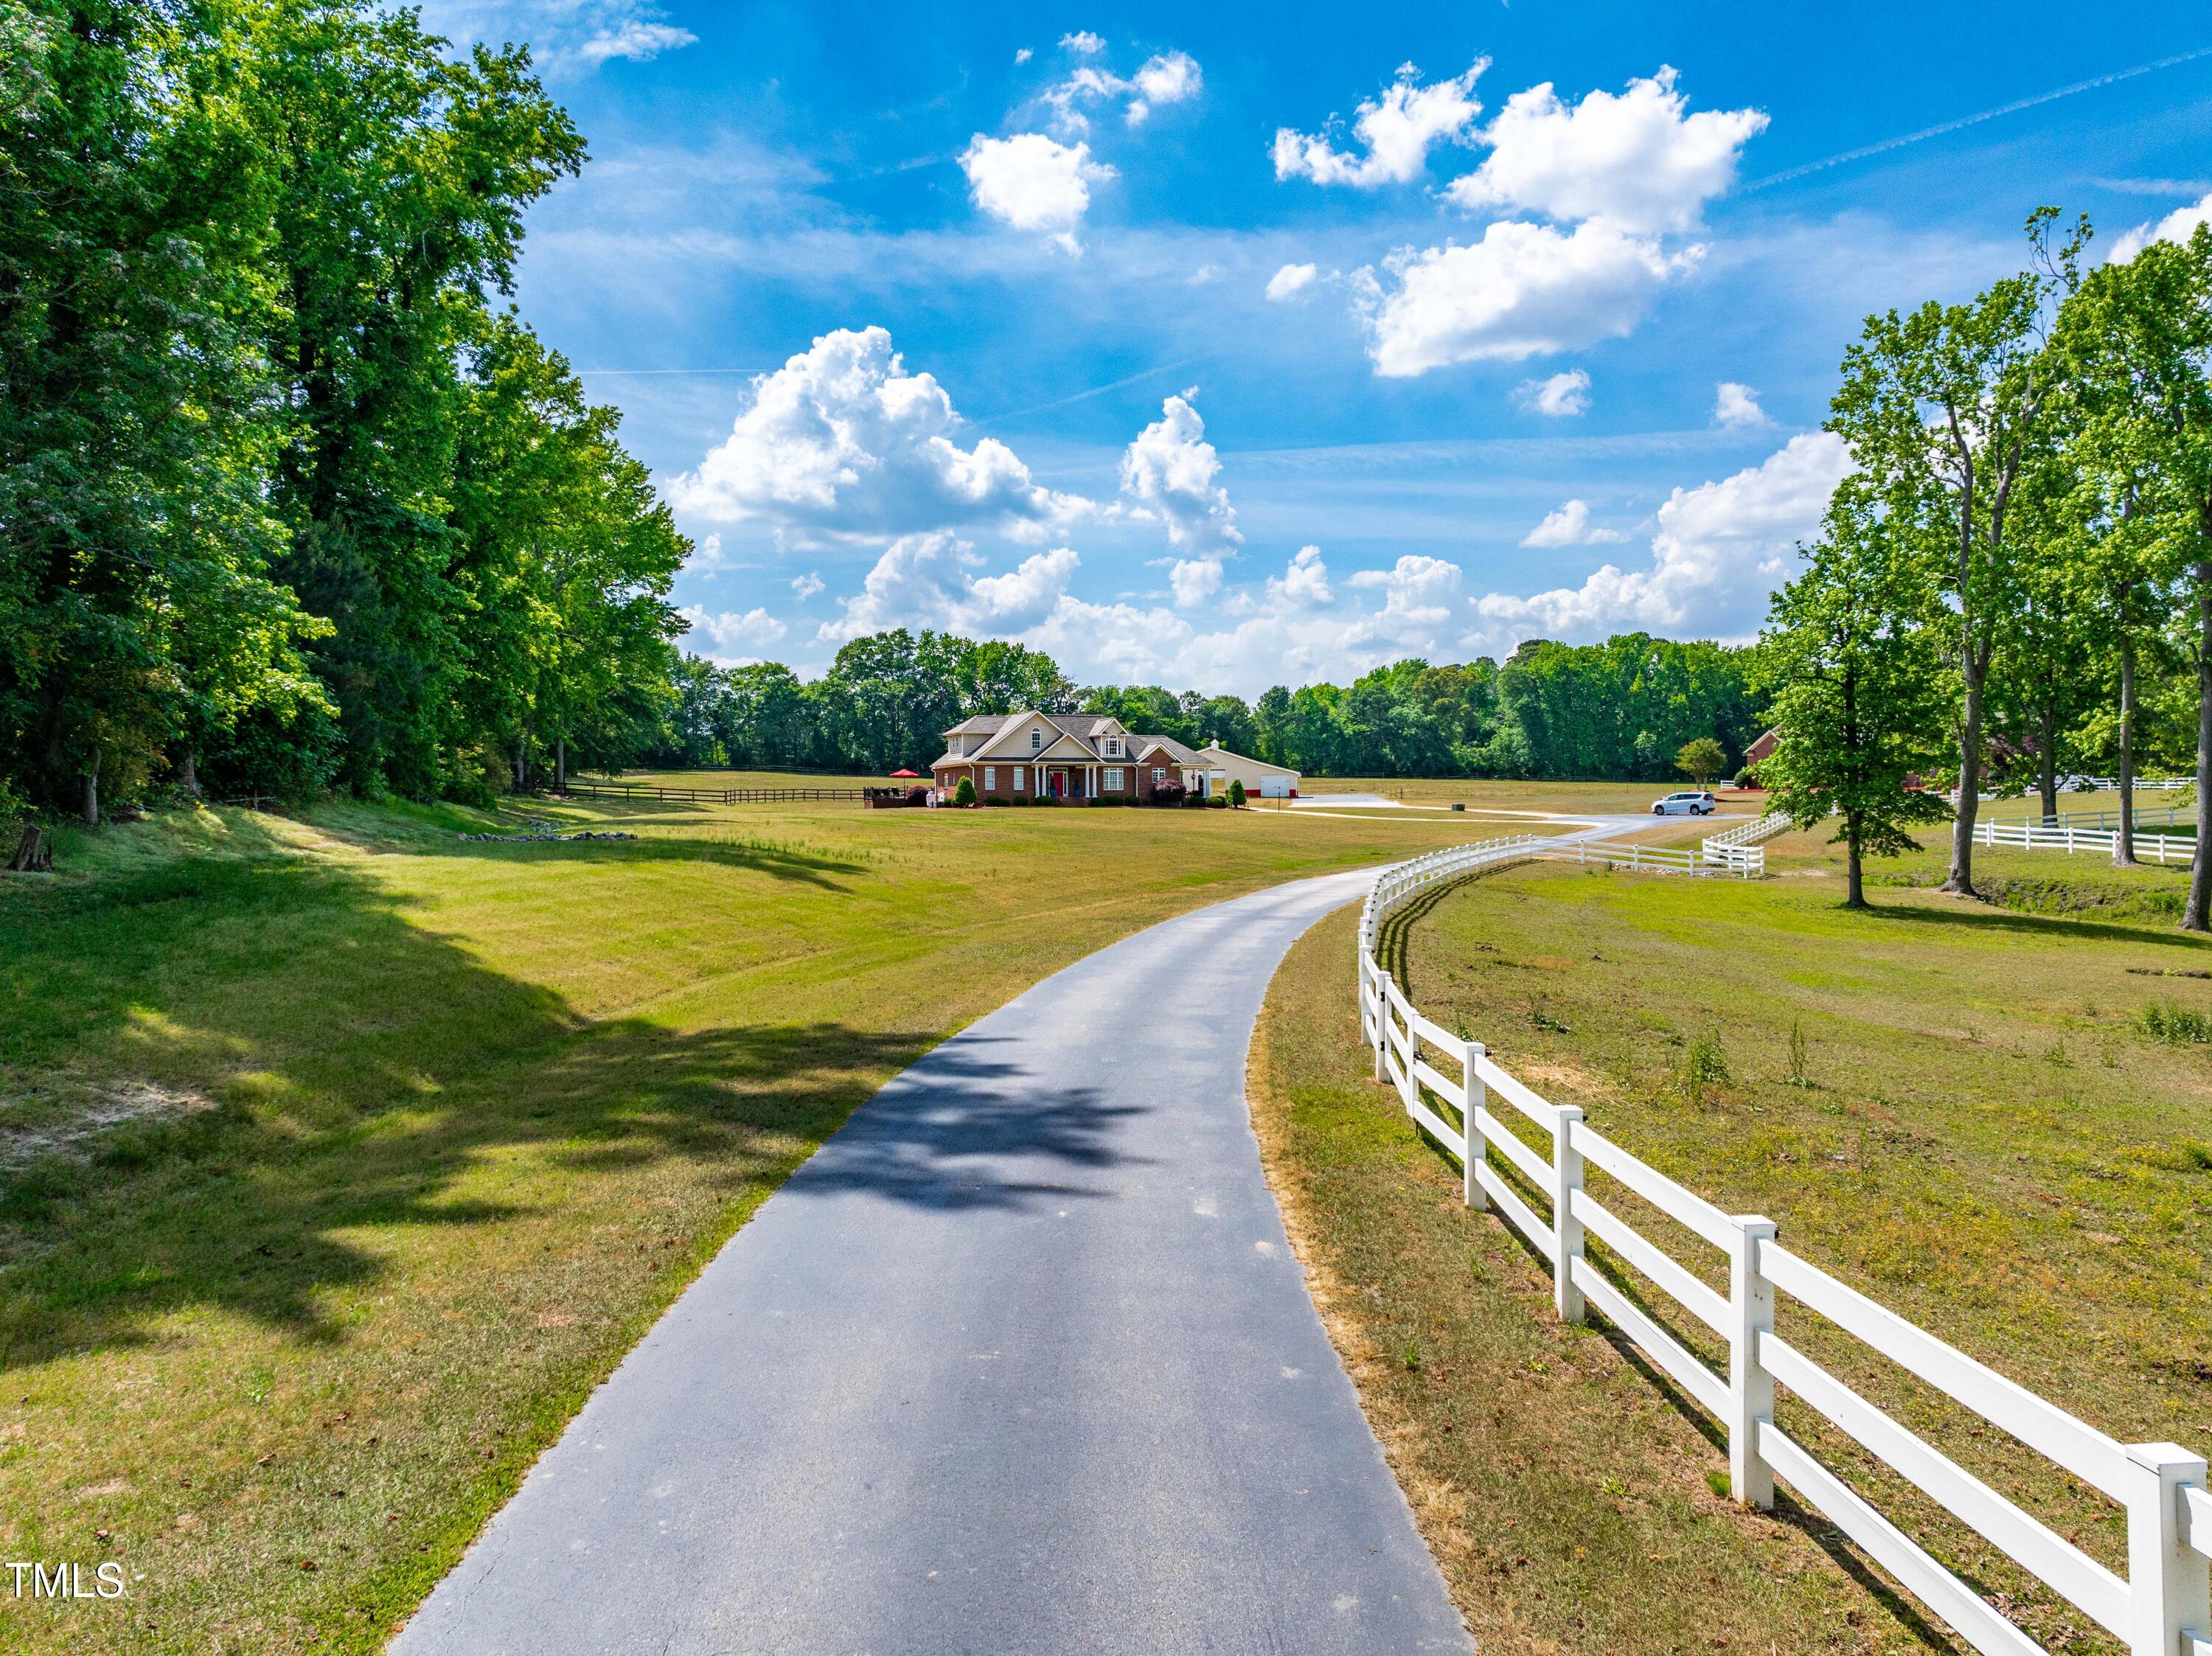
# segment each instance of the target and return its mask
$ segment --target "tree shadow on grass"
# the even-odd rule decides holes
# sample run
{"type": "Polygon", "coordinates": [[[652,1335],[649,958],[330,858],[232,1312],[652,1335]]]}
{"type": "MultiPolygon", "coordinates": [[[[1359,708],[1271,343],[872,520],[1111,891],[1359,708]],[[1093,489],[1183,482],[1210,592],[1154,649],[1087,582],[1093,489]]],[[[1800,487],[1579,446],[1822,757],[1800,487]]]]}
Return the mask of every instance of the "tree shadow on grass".
{"type": "MultiPolygon", "coordinates": [[[[380,1235],[417,1227],[497,1228],[541,1198],[482,1193],[472,1170],[514,1153],[557,1174],[686,1165],[686,1182],[738,1198],[775,1186],[808,1149],[935,1041],[934,1031],[761,1022],[684,1033],[639,1018],[588,1024],[556,993],[488,969],[460,946],[408,921],[404,901],[341,858],[202,860],[81,893],[68,905],[0,903],[0,1107],[54,1073],[102,1083],[146,1080],[216,1107],[140,1119],[0,1176],[0,1373],[73,1353],[142,1346],[173,1313],[213,1307],[319,1344],[349,1338],[330,1295],[393,1277],[380,1235]]],[[[939,1208],[1064,1198],[1084,1174],[1109,1163],[1115,1108],[1088,1086],[1043,1085],[971,1040],[940,1052],[812,1182],[939,1208]]]]}
{"type": "Polygon", "coordinates": [[[2198,952],[2212,946],[2212,940],[2170,930],[2154,930],[2148,926],[2030,914],[1992,907],[1957,907],[1883,902],[1864,911],[1869,919],[1906,925],[1961,928],[2008,933],[2045,942],[2075,941],[2120,942],[2198,952]]]}
{"type": "MultiPolygon", "coordinates": [[[[682,862],[710,863],[832,889],[842,889],[836,877],[865,874],[866,864],[781,844],[773,839],[747,837],[742,823],[715,818],[712,825],[729,832],[730,838],[709,838],[698,832],[710,826],[701,809],[698,820],[669,823],[667,812],[621,811],[560,822],[556,830],[562,833],[623,831],[639,827],[672,825],[678,831],[669,836],[623,840],[465,840],[458,829],[411,827],[397,832],[383,825],[363,827],[347,821],[316,818],[312,824],[325,837],[374,854],[425,856],[510,862],[585,862],[605,864],[682,862]]],[[[525,834],[532,816],[526,810],[489,826],[489,832],[525,834]]]]}

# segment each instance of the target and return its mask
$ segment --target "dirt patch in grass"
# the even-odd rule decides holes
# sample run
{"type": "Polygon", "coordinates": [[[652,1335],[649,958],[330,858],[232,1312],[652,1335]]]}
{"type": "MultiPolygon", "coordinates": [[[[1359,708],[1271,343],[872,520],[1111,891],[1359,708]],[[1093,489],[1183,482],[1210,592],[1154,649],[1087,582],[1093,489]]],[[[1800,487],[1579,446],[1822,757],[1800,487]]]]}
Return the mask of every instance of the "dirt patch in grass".
{"type": "Polygon", "coordinates": [[[56,1077],[38,1083],[15,1095],[0,1096],[0,1174],[52,1156],[83,1158],[99,1139],[127,1123],[179,1117],[216,1107],[216,1101],[198,1090],[138,1079],[97,1081],[56,1077]]]}

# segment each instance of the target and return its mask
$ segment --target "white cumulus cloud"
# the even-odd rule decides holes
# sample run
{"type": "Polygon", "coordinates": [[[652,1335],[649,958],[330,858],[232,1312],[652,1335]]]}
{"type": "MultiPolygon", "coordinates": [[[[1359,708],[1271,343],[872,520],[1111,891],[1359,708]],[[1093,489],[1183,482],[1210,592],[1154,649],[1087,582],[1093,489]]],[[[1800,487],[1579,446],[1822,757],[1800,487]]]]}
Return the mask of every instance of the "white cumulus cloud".
{"type": "Polygon", "coordinates": [[[1571,499],[1548,514],[1521,540],[1521,546],[1533,548],[1554,548],[1626,540],[1627,537],[1619,531],[1593,524],[1588,503],[1579,498],[1571,499]]]}
{"type": "Polygon", "coordinates": [[[792,590],[798,599],[804,601],[817,596],[824,590],[825,584],[817,573],[809,572],[793,579],[790,584],[792,590]]]}
{"type": "Polygon", "coordinates": [[[1285,264],[1278,270],[1267,282],[1265,292],[1267,300],[1276,302],[1285,301],[1310,286],[1316,279],[1317,270],[1314,264],[1285,264]]]}
{"type": "Polygon", "coordinates": [[[979,637],[1008,637],[1024,633],[1048,617],[1063,597],[1080,561],[1073,549],[1064,547],[1030,555],[1014,568],[997,575],[974,575],[974,548],[946,531],[899,537],[884,550],[858,594],[841,601],[842,616],[821,625],[817,636],[823,642],[842,642],[864,634],[900,627],[946,629],[979,637]]]}
{"type": "Polygon", "coordinates": [[[1524,409],[1545,416],[1555,418],[1578,416],[1589,411],[1591,378],[1585,370],[1576,369],[1525,382],[1516,391],[1516,399],[1524,409]]]}
{"type": "Polygon", "coordinates": [[[1474,84],[1489,64],[1482,58],[1461,76],[1425,86],[1419,85],[1419,70],[1410,64],[1401,65],[1395,81],[1380,96],[1361,101],[1351,126],[1364,153],[1335,148],[1329,130],[1307,135],[1287,127],[1279,129],[1273,143],[1272,157],[1279,180],[1305,177],[1320,185],[1346,185],[1363,188],[1411,182],[1424,172],[1430,149],[1440,143],[1465,143],[1482,106],[1473,97],[1474,84]]]}
{"type": "Polygon", "coordinates": [[[1216,557],[1239,546],[1243,540],[1225,488],[1217,482],[1221,465],[1214,446],[1204,440],[1204,422],[1189,399],[1194,391],[1164,399],[1161,418],[1146,427],[1127,448],[1120,468],[1122,491],[1137,504],[1133,514],[1163,521],[1172,546],[1196,555],[1216,557]]]}
{"type": "Polygon", "coordinates": [[[1402,378],[1471,360],[1522,360],[1534,355],[1573,350],[1631,332],[1655,289],[1702,256],[1699,246],[1666,254],[1656,239],[1630,236],[1602,225],[1585,223],[1566,234],[1549,226],[1506,221],[1488,225],[1480,241],[1421,250],[1401,249],[1384,262],[1385,282],[1364,272],[1359,300],[1370,332],[1370,355],[1380,375],[1402,378]]]}
{"type": "Polygon", "coordinates": [[[1740,382],[1723,381],[1717,385],[1713,420],[1724,428],[1737,429],[1763,426],[1771,422],[1759,404],[1754,389],[1740,382]]]}
{"type": "Polygon", "coordinates": [[[1106,43],[1099,34],[1088,31],[1075,31],[1064,35],[1058,44],[1062,49],[1081,55],[1094,55],[1104,50],[1106,43]]]}
{"type": "Polygon", "coordinates": [[[1462,613],[1462,571],[1459,565],[1424,555],[1401,555],[1389,570],[1362,570],[1349,577],[1347,585],[1358,588],[1381,587],[1386,597],[1382,610],[1362,616],[1345,630],[1342,641],[1349,648],[1382,646],[1386,651],[1404,654],[1429,654],[1441,647],[1462,613]]]}
{"type": "Polygon", "coordinates": [[[1071,252],[1079,249],[1075,232],[1090,208],[1091,186],[1115,177],[1115,168],[1092,160],[1087,143],[1064,145],[1042,133],[1021,133],[1000,139],[976,134],[959,159],[977,207],[1014,228],[1048,234],[1071,252]]]}
{"type": "Polygon", "coordinates": [[[432,0],[423,7],[424,24],[434,32],[459,41],[522,41],[531,45],[536,61],[553,79],[572,78],[616,61],[644,62],[696,43],[695,33],[667,21],[661,9],[647,0],[432,0]]]}
{"type": "Polygon", "coordinates": [[[1269,578],[1267,592],[1269,601],[1297,609],[1316,610],[1333,606],[1336,598],[1319,547],[1311,544],[1303,547],[1291,557],[1281,578],[1269,578]]]}
{"type": "Polygon", "coordinates": [[[1688,112],[1673,68],[1662,67],[1654,77],[1632,79],[1623,94],[1592,90],[1577,106],[1565,103],[1547,82],[1514,94],[1476,140],[1491,149],[1480,168],[1452,182],[1444,193],[1460,206],[1538,213],[1559,221],[1595,221],[1633,235],[1695,229],[1704,203],[1731,185],[1742,145],[1766,127],[1769,118],[1755,109],[1688,112]]]}
{"type": "Polygon", "coordinates": [[[1789,576],[1795,545],[1816,536],[1828,499],[1851,467],[1848,449],[1835,434],[1822,432],[1800,434],[1759,465],[1692,489],[1677,488],[1660,509],[1650,567],[1626,572],[1610,563],[1590,574],[1580,587],[1556,589],[1524,597],[1493,593],[1475,606],[1481,616],[1498,628],[1573,641],[1600,639],[1619,630],[1644,628],[1685,635],[1741,639],[1757,631],[1770,592],[1789,576]]]}
{"type": "Polygon", "coordinates": [[[1177,608],[1191,608],[1214,597],[1221,589],[1224,578],[1224,565],[1218,556],[1196,559],[1176,559],[1170,571],[1170,585],[1177,608]]]}
{"type": "Polygon", "coordinates": [[[1103,68],[1085,65],[1076,69],[1064,80],[1048,87],[1039,96],[1052,108],[1054,126],[1072,136],[1089,130],[1088,104],[1122,102],[1124,123],[1132,127],[1144,124],[1156,106],[1176,104],[1196,98],[1203,88],[1201,66],[1185,52],[1171,51],[1148,58],[1131,76],[1124,77],[1103,68]]]}
{"type": "Polygon", "coordinates": [[[2198,226],[2212,221],[2212,192],[2194,204],[2179,207],[2157,221],[2137,226],[2117,237],[2107,258],[2109,263],[2128,263],[2153,241],[2186,242],[2198,226]]]}
{"type": "Polygon", "coordinates": [[[665,492],[677,508],[720,524],[760,521],[805,536],[847,539],[895,537],[951,528],[988,527],[1033,541],[1091,509],[1089,501],[1040,487],[1010,447],[988,437],[964,449],[954,439],[960,422],[948,395],[930,373],[908,374],[885,329],[872,327],[825,334],[775,372],[756,379],[752,403],[736,418],[731,435],[706,455],[696,470],[669,480],[665,492]]]}
{"type": "Polygon", "coordinates": [[[751,655],[783,640],[787,631],[783,623],[759,607],[743,612],[709,613],[702,605],[692,605],[679,611],[690,633],[710,639],[717,658],[751,655]]]}

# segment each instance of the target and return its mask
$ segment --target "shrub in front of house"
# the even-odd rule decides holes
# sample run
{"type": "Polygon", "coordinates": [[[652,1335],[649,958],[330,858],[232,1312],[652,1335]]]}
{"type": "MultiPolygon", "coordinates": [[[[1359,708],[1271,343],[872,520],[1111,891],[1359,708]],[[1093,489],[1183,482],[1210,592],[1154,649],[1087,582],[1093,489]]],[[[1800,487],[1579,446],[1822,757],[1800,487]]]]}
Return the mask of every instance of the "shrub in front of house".
{"type": "Polygon", "coordinates": [[[1746,766],[1736,773],[1734,785],[1736,788],[1742,789],[1757,788],[1759,785],[1757,779],[1756,767],[1746,766]]]}
{"type": "Polygon", "coordinates": [[[1224,810],[1229,808],[1231,802],[1229,798],[1222,796],[1213,796],[1203,799],[1204,807],[1210,810],[1224,810]]]}
{"type": "Polygon", "coordinates": [[[984,803],[988,806],[994,807],[1006,807],[1011,803],[1006,797],[997,795],[988,797],[984,803]]]}
{"type": "Polygon", "coordinates": [[[1170,781],[1164,781],[1155,785],[1150,797],[1150,803],[1160,806],[1175,806],[1183,803],[1187,791],[1182,784],[1170,781]]]}
{"type": "Polygon", "coordinates": [[[930,791],[927,787],[918,786],[907,790],[906,799],[907,805],[915,808],[927,808],[930,791]]]}
{"type": "Polygon", "coordinates": [[[1240,779],[1231,778],[1227,792],[1228,803],[1231,808],[1241,809],[1244,807],[1247,798],[1246,790],[1240,779]]]}
{"type": "Polygon", "coordinates": [[[972,779],[963,775],[957,780],[953,795],[953,802],[956,806],[972,807],[976,804],[976,795],[972,779]]]}

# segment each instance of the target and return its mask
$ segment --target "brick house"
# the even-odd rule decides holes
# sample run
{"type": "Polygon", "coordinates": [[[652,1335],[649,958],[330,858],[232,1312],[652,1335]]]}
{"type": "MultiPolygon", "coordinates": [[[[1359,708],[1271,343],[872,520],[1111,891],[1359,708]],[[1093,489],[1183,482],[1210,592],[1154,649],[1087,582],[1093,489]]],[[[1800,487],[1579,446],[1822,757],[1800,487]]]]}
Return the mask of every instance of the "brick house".
{"type": "Polygon", "coordinates": [[[972,716],[945,732],[947,751],[931,764],[936,787],[948,799],[963,776],[972,781],[978,799],[1047,798],[1070,803],[1149,798],[1155,788],[1170,781],[1194,792],[1205,791],[1208,768],[1191,749],[1171,738],[1133,733],[1110,715],[1044,713],[1031,711],[1010,714],[972,716]]]}

